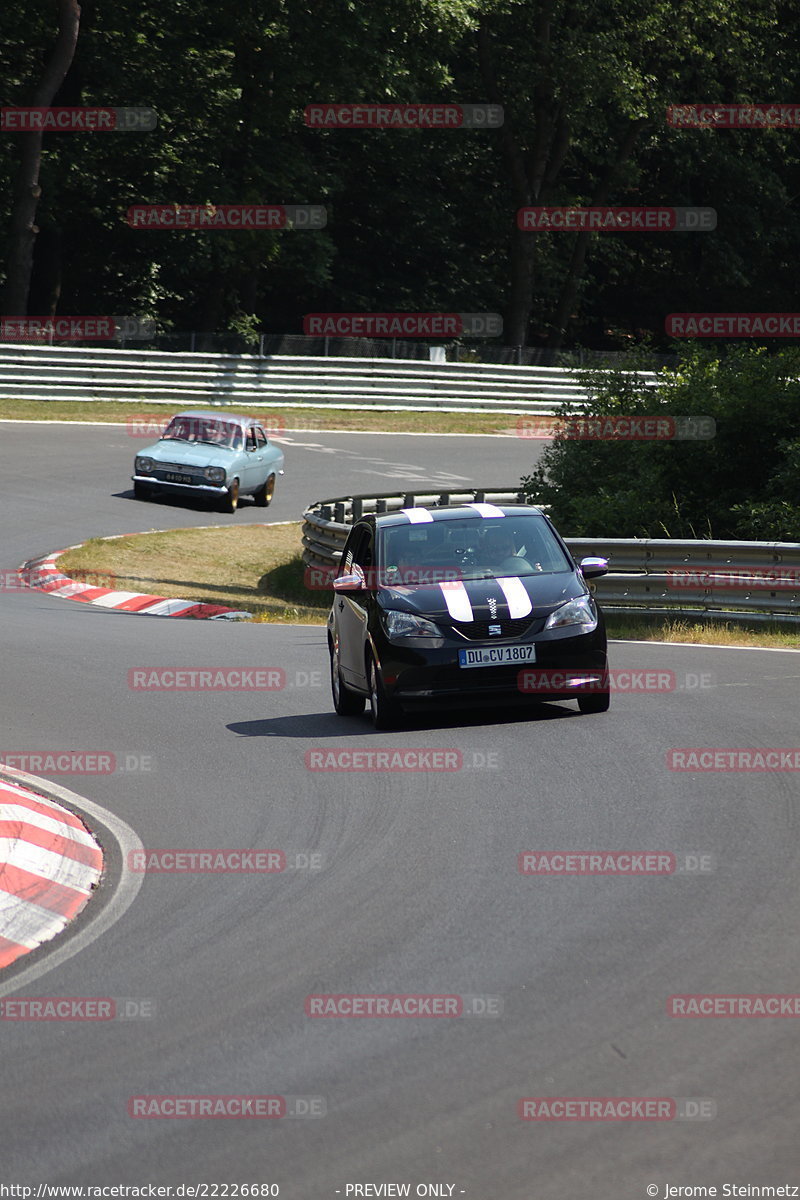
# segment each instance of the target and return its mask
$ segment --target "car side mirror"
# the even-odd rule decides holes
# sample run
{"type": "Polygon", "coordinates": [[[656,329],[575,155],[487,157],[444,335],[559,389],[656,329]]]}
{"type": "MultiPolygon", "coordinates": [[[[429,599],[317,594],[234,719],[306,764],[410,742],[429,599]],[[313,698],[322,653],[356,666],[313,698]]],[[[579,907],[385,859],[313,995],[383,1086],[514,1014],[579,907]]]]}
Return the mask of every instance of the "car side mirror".
{"type": "Polygon", "coordinates": [[[585,579],[592,579],[605,575],[608,571],[608,561],[600,557],[585,557],[580,561],[579,568],[585,579]]]}
{"type": "Polygon", "coordinates": [[[333,590],[337,592],[358,592],[366,590],[366,584],[363,575],[358,573],[340,575],[333,580],[333,590]]]}

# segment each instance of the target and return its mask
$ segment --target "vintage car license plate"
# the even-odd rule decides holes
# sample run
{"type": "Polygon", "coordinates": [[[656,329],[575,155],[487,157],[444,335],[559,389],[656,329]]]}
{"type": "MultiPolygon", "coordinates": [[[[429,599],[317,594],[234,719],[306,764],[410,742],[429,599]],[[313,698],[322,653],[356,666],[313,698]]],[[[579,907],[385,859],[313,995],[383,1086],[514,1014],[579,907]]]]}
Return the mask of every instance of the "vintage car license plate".
{"type": "Polygon", "coordinates": [[[176,483],[191,484],[193,478],[189,475],[172,472],[165,472],[165,481],[176,483]]]}
{"type": "Polygon", "coordinates": [[[503,646],[458,650],[459,665],[464,668],[536,662],[536,647],[532,643],[523,645],[503,646]]]}

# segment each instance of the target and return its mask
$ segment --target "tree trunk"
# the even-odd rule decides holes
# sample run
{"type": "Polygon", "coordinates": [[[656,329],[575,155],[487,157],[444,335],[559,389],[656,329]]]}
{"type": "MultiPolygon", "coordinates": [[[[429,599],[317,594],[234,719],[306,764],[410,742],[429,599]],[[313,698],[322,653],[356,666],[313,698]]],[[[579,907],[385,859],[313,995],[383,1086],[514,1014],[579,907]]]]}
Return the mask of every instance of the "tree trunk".
{"type": "MultiPolygon", "coordinates": [[[[26,316],[31,282],[34,243],[38,232],[35,221],[41,191],[39,180],[41,166],[43,133],[39,130],[21,134],[21,157],[16,181],[11,226],[7,277],[2,307],[5,316],[26,316]]],[[[56,0],[59,24],[59,33],[38,85],[30,101],[31,107],[50,106],[64,80],[73,60],[79,32],[81,10],[77,0],[56,0]]]]}
{"type": "MultiPolygon", "coordinates": [[[[552,360],[563,344],[572,308],[576,299],[592,233],[583,229],[577,234],[569,267],[562,286],[548,341],[548,362],[552,360]]],[[[647,122],[643,117],[630,123],[615,160],[608,166],[591,202],[593,206],[606,204],[615,178],[619,169],[630,156],[640,132],[647,122]]]]}

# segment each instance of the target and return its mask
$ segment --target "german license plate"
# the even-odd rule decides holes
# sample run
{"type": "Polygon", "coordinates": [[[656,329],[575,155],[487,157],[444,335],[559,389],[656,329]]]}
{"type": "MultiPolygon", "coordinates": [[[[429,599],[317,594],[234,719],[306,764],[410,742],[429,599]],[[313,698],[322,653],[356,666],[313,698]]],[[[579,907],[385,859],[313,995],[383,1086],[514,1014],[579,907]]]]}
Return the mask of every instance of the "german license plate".
{"type": "Polygon", "coordinates": [[[488,647],[469,649],[462,649],[458,651],[460,667],[465,668],[509,665],[536,662],[536,647],[532,643],[523,645],[488,647]]]}
{"type": "Polygon", "coordinates": [[[189,475],[170,472],[165,472],[165,481],[183,484],[192,484],[192,477],[189,475]]]}

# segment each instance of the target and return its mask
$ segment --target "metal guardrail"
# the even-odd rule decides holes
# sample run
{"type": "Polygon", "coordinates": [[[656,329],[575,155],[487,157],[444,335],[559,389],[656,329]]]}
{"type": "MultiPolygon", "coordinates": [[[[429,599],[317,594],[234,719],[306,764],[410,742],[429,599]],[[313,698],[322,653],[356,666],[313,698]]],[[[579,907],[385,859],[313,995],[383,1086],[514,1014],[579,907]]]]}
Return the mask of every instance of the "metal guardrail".
{"type": "MultiPolygon", "coordinates": [[[[19,399],[127,402],[140,406],[167,405],[189,407],[229,404],[290,409],[321,405],[332,408],[505,413],[553,416],[565,402],[580,411],[588,397],[575,370],[561,367],[521,366],[471,362],[435,363],[410,359],[326,358],[294,355],[268,356],[204,353],[173,353],[155,350],[32,346],[0,344],[0,397],[19,399]]],[[[655,372],[639,372],[639,377],[651,387],[658,383],[655,372]]]]}
{"type": "MultiPolygon", "coordinates": [[[[574,558],[597,554],[609,560],[609,574],[592,582],[605,612],[755,622],[759,621],[796,622],[800,619],[800,543],[647,539],[565,538],[574,558]]],[[[455,503],[484,502],[499,504],[530,503],[521,490],[484,488],[474,490],[397,492],[344,497],[317,502],[306,508],[303,518],[303,559],[308,566],[324,569],[337,564],[352,523],[366,512],[390,512],[414,505],[432,507],[455,503]]]]}

